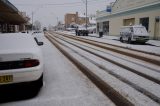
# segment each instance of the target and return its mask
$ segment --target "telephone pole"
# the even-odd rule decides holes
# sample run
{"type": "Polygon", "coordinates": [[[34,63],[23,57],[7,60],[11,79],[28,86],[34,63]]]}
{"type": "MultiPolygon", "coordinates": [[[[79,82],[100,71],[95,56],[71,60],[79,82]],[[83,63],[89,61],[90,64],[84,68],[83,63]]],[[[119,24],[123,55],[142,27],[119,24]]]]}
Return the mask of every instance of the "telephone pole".
{"type": "Polygon", "coordinates": [[[32,13],[32,32],[33,30],[33,11],[32,13]]]}
{"type": "Polygon", "coordinates": [[[88,6],[87,7],[88,3],[87,2],[89,1],[86,0],[86,31],[87,29],[87,8],[88,6]]]}

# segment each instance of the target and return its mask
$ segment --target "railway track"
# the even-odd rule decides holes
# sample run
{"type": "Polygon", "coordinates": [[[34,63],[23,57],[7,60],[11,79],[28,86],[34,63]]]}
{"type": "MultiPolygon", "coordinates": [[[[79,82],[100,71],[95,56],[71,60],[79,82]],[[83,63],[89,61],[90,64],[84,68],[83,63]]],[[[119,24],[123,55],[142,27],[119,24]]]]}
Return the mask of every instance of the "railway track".
{"type": "Polygon", "coordinates": [[[77,40],[90,44],[103,48],[109,50],[125,55],[132,56],[130,57],[138,58],[145,61],[149,62],[153,64],[160,65],[160,55],[156,54],[154,54],[142,51],[135,50],[128,48],[122,47],[117,45],[107,44],[109,43],[104,43],[92,40],[86,39],[79,37],[71,36],[67,34],[55,32],[53,32],[58,34],[60,35],[64,35],[66,37],[77,40]]]}
{"type": "MultiPolygon", "coordinates": [[[[131,105],[155,105],[155,106],[160,104],[160,94],[158,91],[160,88],[160,79],[159,75],[160,75],[159,65],[146,61],[146,59],[140,58],[137,59],[137,56],[133,58],[133,55],[127,54],[129,53],[122,54],[122,51],[120,54],[116,52],[109,49],[109,50],[96,44],[97,45],[90,43],[88,45],[87,41],[83,42],[83,40],[81,40],[70,37],[55,33],[47,33],[46,36],[63,54],[67,57],[84,73],[101,89],[104,93],[108,97],[117,105],[122,105],[126,106],[131,105]],[[127,62],[130,64],[125,64],[127,62]],[[144,62],[141,64],[139,63],[144,62]]],[[[152,54],[148,54],[146,55],[150,55],[152,54]]],[[[157,58],[156,61],[158,60],[157,58]]]]}

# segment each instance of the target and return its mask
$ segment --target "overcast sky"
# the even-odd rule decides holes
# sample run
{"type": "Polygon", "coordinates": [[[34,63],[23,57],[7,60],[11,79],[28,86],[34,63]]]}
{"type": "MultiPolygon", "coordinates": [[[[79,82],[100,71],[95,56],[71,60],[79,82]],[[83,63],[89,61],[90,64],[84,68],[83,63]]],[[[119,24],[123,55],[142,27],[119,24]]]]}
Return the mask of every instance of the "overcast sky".
{"type": "MultiPolygon", "coordinates": [[[[83,3],[87,0],[9,0],[10,2],[16,6],[19,10],[20,11],[25,11],[30,18],[32,17],[32,12],[34,12],[34,21],[37,20],[39,20],[42,24],[44,26],[52,25],[56,25],[57,24],[57,20],[60,21],[64,22],[64,15],[67,13],[75,13],[76,11],[80,13],[78,14],[84,14],[85,12],[85,3],[83,3]]],[[[88,14],[96,14],[96,11],[99,10],[104,10],[106,9],[106,5],[110,3],[110,2],[114,2],[116,0],[88,0],[88,14]]]]}

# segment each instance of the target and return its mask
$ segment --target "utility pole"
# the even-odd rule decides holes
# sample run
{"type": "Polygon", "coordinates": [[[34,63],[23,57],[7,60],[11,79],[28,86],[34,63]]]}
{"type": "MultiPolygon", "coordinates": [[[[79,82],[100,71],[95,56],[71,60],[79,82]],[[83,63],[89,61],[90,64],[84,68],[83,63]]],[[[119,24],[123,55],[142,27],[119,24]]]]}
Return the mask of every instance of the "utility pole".
{"type": "Polygon", "coordinates": [[[89,1],[86,0],[86,31],[87,29],[87,5],[88,3],[87,2],[89,1]]]}
{"type": "Polygon", "coordinates": [[[33,11],[32,13],[32,32],[33,30],[33,11]]]}
{"type": "Polygon", "coordinates": [[[58,16],[57,18],[57,26],[58,24],[58,16]]]}

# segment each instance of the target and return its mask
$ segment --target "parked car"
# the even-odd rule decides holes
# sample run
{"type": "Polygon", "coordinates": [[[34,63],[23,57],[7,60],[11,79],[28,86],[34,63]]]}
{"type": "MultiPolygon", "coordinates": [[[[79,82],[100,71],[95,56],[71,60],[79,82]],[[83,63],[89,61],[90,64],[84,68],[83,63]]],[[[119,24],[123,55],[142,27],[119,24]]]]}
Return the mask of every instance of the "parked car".
{"type": "Polygon", "coordinates": [[[90,34],[96,33],[96,26],[94,26],[86,28],[88,29],[88,33],[92,33],[90,34]]]}
{"type": "Polygon", "coordinates": [[[20,33],[16,34],[10,33],[12,34],[0,34],[0,88],[7,86],[22,85],[20,84],[26,85],[24,84],[31,86],[34,90],[35,88],[38,90],[42,87],[43,83],[43,71],[44,69],[42,56],[42,52],[39,46],[37,45],[43,45],[43,43],[38,41],[35,37],[35,39],[29,34],[20,33]]]}
{"type": "Polygon", "coordinates": [[[66,32],[67,31],[75,32],[76,28],[72,28],[68,27],[70,28],[66,28],[66,32]]]}
{"type": "Polygon", "coordinates": [[[125,26],[121,27],[120,36],[120,41],[122,42],[127,41],[128,43],[135,42],[145,43],[146,42],[149,40],[149,34],[144,26],[140,25],[135,25],[133,26],[125,26]]]}
{"type": "Polygon", "coordinates": [[[79,27],[77,30],[77,35],[79,36],[83,35],[81,36],[88,36],[89,31],[84,27],[79,27]]]}
{"type": "Polygon", "coordinates": [[[48,30],[47,29],[45,26],[43,29],[44,32],[48,30]]]}

